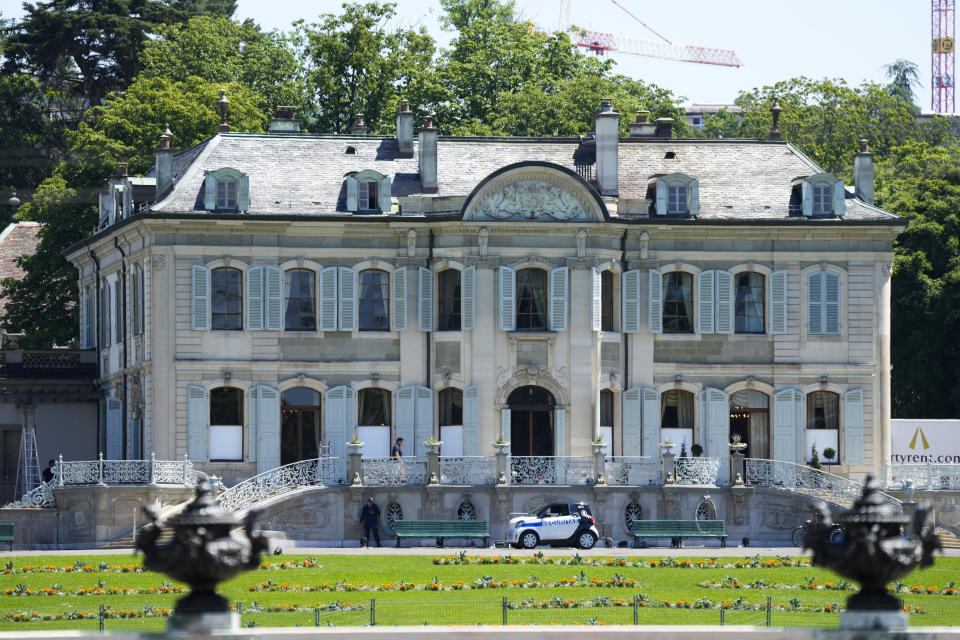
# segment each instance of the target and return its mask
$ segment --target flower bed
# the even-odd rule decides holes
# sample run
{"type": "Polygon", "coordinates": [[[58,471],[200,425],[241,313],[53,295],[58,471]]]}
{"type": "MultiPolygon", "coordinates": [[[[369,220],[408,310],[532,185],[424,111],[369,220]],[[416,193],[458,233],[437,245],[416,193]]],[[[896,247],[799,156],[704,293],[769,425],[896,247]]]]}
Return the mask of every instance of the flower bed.
{"type": "Polygon", "coordinates": [[[532,556],[516,557],[510,555],[490,556],[468,556],[464,551],[455,556],[433,557],[433,564],[439,566],[464,565],[560,565],[606,567],[662,568],[739,569],[799,567],[812,567],[810,560],[803,558],[794,559],[790,556],[779,556],[775,558],[761,559],[759,555],[751,558],[725,560],[714,557],[696,560],[667,557],[662,558],[584,557],[576,553],[571,556],[554,558],[547,556],[540,552],[532,556]]]}

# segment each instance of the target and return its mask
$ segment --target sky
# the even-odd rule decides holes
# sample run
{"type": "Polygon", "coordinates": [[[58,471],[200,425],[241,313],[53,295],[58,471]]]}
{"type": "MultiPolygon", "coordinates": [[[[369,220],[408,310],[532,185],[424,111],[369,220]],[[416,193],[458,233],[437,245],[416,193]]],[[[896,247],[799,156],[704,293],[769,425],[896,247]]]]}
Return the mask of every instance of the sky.
{"type": "MultiPolygon", "coordinates": [[[[688,0],[684,2],[649,2],[645,0],[617,0],[628,10],[671,42],[735,50],[744,66],[735,68],[663,60],[625,54],[612,54],[619,73],[667,88],[690,103],[731,103],[738,93],[801,75],[814,79],[841,78],[853,86],[865,81],[886,82],[884,66],[902,57],[919,65],[921,84],[916,102],[925,110],[930,109],[930,2],[926,0],[810,0],[778,3],[767,0],[688,0]]],[[[251,18],[264,29],[287,30],[297,18],[312,22],[319,14],[340,12],[340,0],[239,0],[235,18],[251,18]]],[[[583,28],[652,40],[658,38],[610,0],[573,0],[573,24],[583,28]]],[[[441,45],[448,43],[451,35],[441,30],[437,21],[442,12],[438,0],[395,0],[398,26],[424,25],[441,45]]],[[[515,0],[518,14],[552,30],[558,27],[561,0],[515,0]]],[[[5,19],[23,16],[19,0],[0,0],[0,13],[5,19]]]]}

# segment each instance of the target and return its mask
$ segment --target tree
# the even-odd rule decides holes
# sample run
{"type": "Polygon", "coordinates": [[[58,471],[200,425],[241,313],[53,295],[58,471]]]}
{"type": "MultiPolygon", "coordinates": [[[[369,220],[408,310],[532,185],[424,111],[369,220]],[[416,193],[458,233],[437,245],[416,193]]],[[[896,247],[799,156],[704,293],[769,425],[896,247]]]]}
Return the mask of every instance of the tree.
{"type": "Polygon", "coordinates": [[[736,115],[730,112],[725,108],[721,108],[715,113],[706,114],[704,118],[703,127],[703,132],[706,138],[733,138],[738,137],[741,124],[740,118],[736,115]]]}
{"type": "Polygon", "coordinates": [[[900,99],[911,106],[915,116],[920,114],[920,110],[914,103],[916,98],[914,88],[919,85],[919,70],[916,64],[906,59],[898,59],[884,67],[887,76],[890,80],[887,90],[891,95],[900,99]]]}

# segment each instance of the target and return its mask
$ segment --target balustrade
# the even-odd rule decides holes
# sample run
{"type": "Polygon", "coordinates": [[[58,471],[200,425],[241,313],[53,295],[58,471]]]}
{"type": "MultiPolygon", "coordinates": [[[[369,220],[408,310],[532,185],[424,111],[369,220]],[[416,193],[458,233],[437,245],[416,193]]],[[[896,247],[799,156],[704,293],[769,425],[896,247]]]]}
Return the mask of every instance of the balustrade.
{"type": "Polygon", "coordinates": [[[721,471],[721,464],[726,463],[726,459],[703,457],[682,457],[675,460],[674,473],[675,483],[679,485],[719,485],[722,478],[721,471]]]}
{"type": "Polygon", "coordinates": [[[593,479],[593,460],[589,457],[539,457],[511,456],[510,463],[511,483],[521,485],[543,485],[547,484],[568,485],[582,485],[589,484],[593,479]]]}
{"type": "Polygon", "coordinates": [[[659,458],[626,456],[613,456],[606,459],[605,466],[608,484],[622,486],[648,486],[660,484],[661,463],[659,458]]]}
{"type": "Polygon", "coordinates": [[[492,457],[470,456],[460,456],[456,457],[441,457],[439,461],[440,477],[440,484],[491,486],[495,480],[495,462],[492,457]]]}
{"type": "Polygon", "coordinates": [[[960,464],[928,464],[899,464],[889,467],[887,477],[887,488],[904,488],[907,482],[912,482],[914,488],[929,490],[960,490],[960,464]]]}
{"type": "Polygon", "coordinates": [[[223,508],[235,511],[244,511],[261,502],[310,486],[327,486],[344,484],[345,470],[345,462],[339,458],[324,457],[296,462],[270,470],[242,482],[219,494],[217,498],[223,508]]]}
{"type": "MultiPolygon", "coordinates": [[[[847,508],[851,507],[853,503],[862,494],[863,484],[800,464],[774,460],[749,458],[745,460],[746,483],[776,488],[817,498],[847,508]]],[[[885,500],[895,507],[899,512],[902,508],[900,500],[881,492],[885,500]]]]}
{"type": "Polygon", "coordinates": [[[363,483],[368,486],[399,486],[404,485],[421,486],[426,484],[426,457],[403,456],[401,457],[377,458],[366,458],[362,459],[363,483]]]}

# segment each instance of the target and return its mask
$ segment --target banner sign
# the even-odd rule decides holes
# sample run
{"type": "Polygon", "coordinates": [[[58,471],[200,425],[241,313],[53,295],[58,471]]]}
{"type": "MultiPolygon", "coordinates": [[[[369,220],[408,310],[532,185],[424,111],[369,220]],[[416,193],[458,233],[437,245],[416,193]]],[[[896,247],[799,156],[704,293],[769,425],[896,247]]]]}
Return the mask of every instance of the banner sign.
{"type": "Polygon", "coordinates": [[[915,464],[920,463],[943,464],[960,464],[960,420],[895,419],[891,419],[891,464],[915,464]]]}

